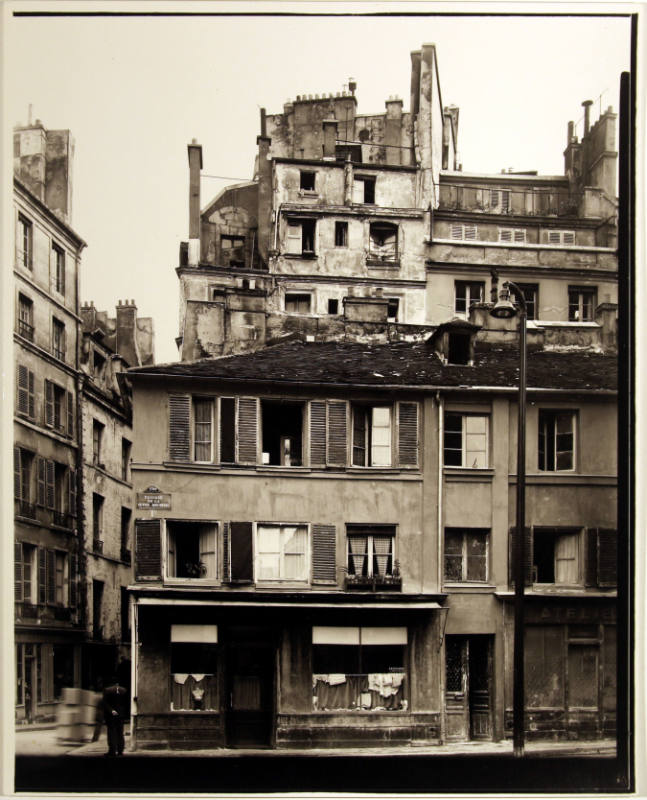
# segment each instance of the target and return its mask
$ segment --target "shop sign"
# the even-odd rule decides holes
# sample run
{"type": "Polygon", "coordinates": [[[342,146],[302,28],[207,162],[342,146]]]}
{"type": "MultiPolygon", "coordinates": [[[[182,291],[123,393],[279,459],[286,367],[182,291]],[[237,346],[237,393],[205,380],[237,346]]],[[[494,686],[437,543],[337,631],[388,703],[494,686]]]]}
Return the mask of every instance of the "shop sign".
{"type": "Polygon", "coordinates": [[[137,510],[171,510],[171,493],[162,493],[156,486],[150,486],[143,492],[137,492],[137,510]]]}
{"type": "Polygon", "coordinates": [[[531,623],[559,624],[596,623],[616,623],[616,610],[615,605],[594,605],[586,603],[580,605],[548,605],[530,607],[526,605],[525,616],[526,622],[531,623]]]}

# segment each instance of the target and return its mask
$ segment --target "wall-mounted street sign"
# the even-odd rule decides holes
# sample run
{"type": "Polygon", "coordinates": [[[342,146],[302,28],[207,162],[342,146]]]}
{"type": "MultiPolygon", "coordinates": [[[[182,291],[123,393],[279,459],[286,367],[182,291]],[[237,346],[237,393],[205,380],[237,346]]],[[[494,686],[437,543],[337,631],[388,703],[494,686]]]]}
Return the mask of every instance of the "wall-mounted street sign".
{"type": "Polygon", "coordinates": [[[158,487],[150,486],[143,492],[137,492],[137,510],[171,510],[171,493],[161,493],[158,487]]]}

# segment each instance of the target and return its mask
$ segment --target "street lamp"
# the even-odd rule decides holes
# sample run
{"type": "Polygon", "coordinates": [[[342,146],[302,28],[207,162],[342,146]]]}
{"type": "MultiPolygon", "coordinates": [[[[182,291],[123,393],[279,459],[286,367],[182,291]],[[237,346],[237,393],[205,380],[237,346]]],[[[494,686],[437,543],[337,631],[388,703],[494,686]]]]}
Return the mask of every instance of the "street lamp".
{"type": "Polygon", "coordinates": [[[495,318],[508,319],[519,313],[519,380],[518,403],[516,513],[516,530],[514,554],[514,577],[515,583],[514,606],[513,699],[513,750],[515,756],[523,756],[525,731],[524,726],[524,594],[525,572],[524,568],[525,554],[525,426],[526,398],[526,334],[527,308],[522,290],[514,282],[507,281],[502,284],[503,289],[498,300],[490,312],[495,318]],[[518,302],[518,308],[511,302],[510,295],[511,291],[518,302]]]}

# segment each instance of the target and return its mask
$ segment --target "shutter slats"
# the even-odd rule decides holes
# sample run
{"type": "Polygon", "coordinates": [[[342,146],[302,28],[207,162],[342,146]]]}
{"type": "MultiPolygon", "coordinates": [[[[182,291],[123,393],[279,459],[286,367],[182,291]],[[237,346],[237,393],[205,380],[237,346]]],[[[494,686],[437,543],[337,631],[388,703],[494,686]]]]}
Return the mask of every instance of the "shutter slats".
{"type": "Polygon", "coordinates": [[[45,383],[45,424],[50,427],[54,427],[54,386],[50,381],[46,380],[45,383]]]}
{"type": "Polygon", "coordinates": [[[30,373],[32,376],[32,386],[33,384],[33,374],[24,365],[18,364],[17,387],[17,402],[18,412],[22,414],[29,414],[29,381],[30,373]]]}
{"type": "Polygon", "coordinates": [[[77,516],[76,499],[76,470],[69,469],[68,474],[68,478],[69,482],[68,487],[69,490],[68,495],[68,513],[75,518],[77,516]]]}
{"type": "Polygon", "coordinates": [[[67,399],[67,435],[72,438],[74,434],[74,417],[73,396],[71,392],[67,391],[66,393],[67,399]]]}
{"type": "Polygon", "coordinates": [[[161,580],[161,525],[160,520],[153,519],[149,520],[135,520],[135,577],[139,580],[161,580]]]}
{"type": "Polygon", "coordinates": [[[15,542],[14,545],[15,580],[15,602],[23,602],[23,548],[21,542],[15,542]]]}
{"type": "Polygon", "coordinates": [[[406,467],[417,467],[419,456],[418,413],[418,402],[398,402],[398,441],[399,465],[406,467]]]}
{"type": "Polygon", "coordinates": [[[47,552],[45,548],[39,546],[38,551],[38,602],[43,605],[46,603],[47,595],[46,597],[47,581],[47,552]]]}
{"type": "Polygon", "coordinates": [[[190,461],[190,397],[186,395],[169,395],[169,455],[171,461],[190,461]]]}
{"type": "Polygon", "coordinates": [[[617,585],[617,531],[614,529],[606,529],[600,528],[598,531],[598,581],[600,587],[608,587],[617,585]]]}
{"type": "Polygon", "coordinates": [[[598,583],[598,528],[586,529],[586,550],[585,573],[585,586],[590,587],[595,587],[598,583]]]}
{"type": "Polygon", "coordinates": [[[223,582],[228,582],[231,580],[230,559],[230,536],[229,523],[225,522],[223,525],[223,574],[222,578],[223,582]]]}
{"type": "Polygon", "coordinates": [[[235,522],[231,521],[229,530],[230,534],[230,569],[232,582],[251,582],[253,579],[253,548],[252,542],[253,528],[252,522],[235,522]]]}
{"type": "Polygon", "coordinates": [[[315,400],[310,402],[310,466],[325,466],[326,462],[326,401],[315,400]]]}
{"type": "Polygon", "coordinates": [[[336,584],[336,530],[335,525],[313,524],[312,529],[313,545],[313,582],[336,584]]]}
{"type": "Polygon", "coordinates": [[[346,401],[328,401],[328,464],[336,466],[346,466],[348,461],[347,456],[347,441],[348,437],[347,428],[347,405],[346,401]]]}
{"type": "Polygon", "coordinates": [[[70,558],[69,589],[69,604],[71,608],[75,608],[77,604],[77,588],[78,566],[78,557],[76,554],[72,554],[70,558]]]}
{"type": "Polygon", "coordinates": [[[21,499],[21,453],[18,447],[13,447],[14,469],[14,497],[17,499],[21,499]]]}
{"type": "Polygon", "coordinates": [[[56,551],[49,549],[46,551],[47,555],[46,574],[47,596],[47,603],[53,605],[55,604],[56,600],[56,551]]]}
{"type": "MultiPolygon", "coordinates": [[[[525,548],[524,553],[524,582],[527,586],[532,585],[533,581],[533,568],[532,527],[524,527],[525,548]]],[[[510,585],[515,585],[516,544],[516,526],[512,526],[509,532],[509,581],[510,585]]]]}
{"type": "Polygon", "coordinates": [[[37,462],[37,502],[39,506],[44,507],[46,504],[46,460],[42,457],[38,457],[37,462]]]}
{"type": "Polygon", "coordinates": [[[257,398],[241,397],[238,402],[238,463],[245,464],[257,464],[257,411],[258,403],[257,398]]]}
{"type": "Polygon", "coordinates": [[[46,460],[46,504],[48,509],[54,509],[55,505],[55,463],[51,460],[46,460]]]}

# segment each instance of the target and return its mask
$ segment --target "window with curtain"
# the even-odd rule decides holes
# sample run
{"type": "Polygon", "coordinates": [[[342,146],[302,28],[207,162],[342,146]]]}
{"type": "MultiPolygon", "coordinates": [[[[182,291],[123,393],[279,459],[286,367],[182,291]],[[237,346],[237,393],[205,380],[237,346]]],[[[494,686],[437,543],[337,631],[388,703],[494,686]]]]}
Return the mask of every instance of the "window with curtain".
{"type": "Polygon", "coordinates": [[[534,583],[576,585],[581,582],[580,557],[580,543],[581,535],[580,531],[553,529],[534,528],[533,533],[532,551],[533,555],[533,579],[534,583]]]}
{"type": "Polygon", "coordinates": [[[256,545],[256,581],[261,582],[267,581],[276,582],[306,582],[308,578],[309,563],[308,554],[308,530],[306,525],[258,525],[256,545]]]}
{"type": "Polygon", "coordinates": [[[209,462],[213,460],[212,444],[213,440],[212,430],[213,426],[213,400],[210,398],[193,398],[194,424],[194,459],[198,462],[209,462]]]}

